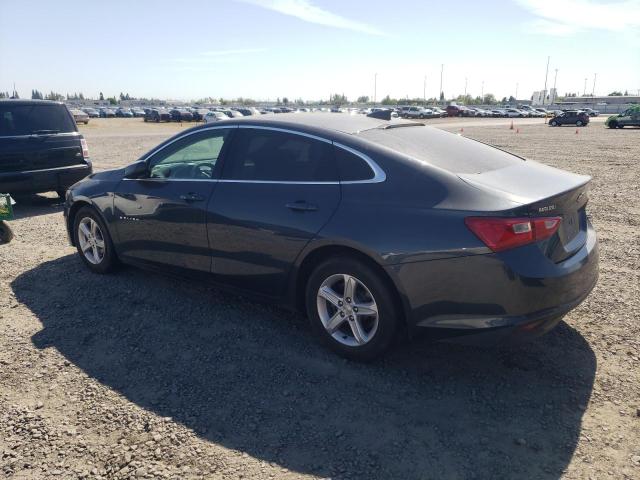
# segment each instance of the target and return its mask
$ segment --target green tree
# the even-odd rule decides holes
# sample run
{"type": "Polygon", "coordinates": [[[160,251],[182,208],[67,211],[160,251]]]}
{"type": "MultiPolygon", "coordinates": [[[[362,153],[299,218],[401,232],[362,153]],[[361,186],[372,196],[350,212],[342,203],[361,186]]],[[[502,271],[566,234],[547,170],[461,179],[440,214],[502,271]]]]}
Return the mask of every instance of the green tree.
{"type": "Polygon", "coordinates": [[[395,105],[398,103],[396,99],[392,99],[389,95],[387,95],[382,99],[381,104],[384,105],[395,105]]]}
{"type": "Polygon", "coordinates": [[[288,105],[289,101],[287,97],[283,97],[282,102],[284,105],[288,105]]]}
{"type": "Polygon", "coordinates": [[[369,103],[369,96],[361,96],[357,98],[357,103],[369,103]]]}
{"type": "Polygon", "coordinates": [[[110,105],[117,105],[118,103],[116,97],[111,97],[107,98],[107,102],[108,101],[110,105]]]}
{"type": "Polygon", "coordinates": [[[497,100],[495,96],[493,94],[489,93],[490,94],[486,94],[483,100],[483,104],[488,105],[493,105],[497,104],[497,100]]]}
{"type": "Polygon", "coordinates": [[[104,101],[104,97],[102,92],[100,92],[99,95],[99,99],[100,101],[104,101]]]}
{"type": "Polygon", "coordinates": [[[330,96],[330,103],[336,105],[340,105],[348,103],[348,100],[346,96],[342,94],[333,94],[331,95],[330,96]]]}
{"type": "Polygon", "coordinates": [[[445,96],[443,91],[440,92],[440,96],[439,98],[440,102],[444,102],[445,100],[445,96]]]}
{"type": "Polygon", "coordinates": [[[609,92],[608,96],[621,96],[623,95],[622,92],[618,91],[614,91],[610,93],[609,92]]]}

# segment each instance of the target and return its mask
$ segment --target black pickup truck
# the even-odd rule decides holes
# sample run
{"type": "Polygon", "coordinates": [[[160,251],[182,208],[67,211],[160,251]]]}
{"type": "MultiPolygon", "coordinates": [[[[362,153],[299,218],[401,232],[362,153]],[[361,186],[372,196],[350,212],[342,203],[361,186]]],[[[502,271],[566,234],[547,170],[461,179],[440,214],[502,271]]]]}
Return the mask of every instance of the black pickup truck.
{"type": "Polygon", "coordinates": [[[68,187],[93,172],[86,142],[78,130],[73,117],[65,105],[59,102],[36,100],[0,100],[0,193],[21,194],[55,191],[63,199],[68,187]]]}

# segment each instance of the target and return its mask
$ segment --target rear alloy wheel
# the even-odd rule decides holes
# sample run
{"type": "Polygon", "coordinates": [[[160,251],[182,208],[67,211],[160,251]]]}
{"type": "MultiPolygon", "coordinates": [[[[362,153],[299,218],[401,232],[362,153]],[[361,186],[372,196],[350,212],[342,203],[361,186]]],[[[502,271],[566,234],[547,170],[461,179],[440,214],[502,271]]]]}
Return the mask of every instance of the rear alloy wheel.
{"type": "Polygon", "coordinates": [[[117,263],[117,260],[111,239],[108,231],[104,224],[95,211],[88,207],[83,207],[76,215],[74,222],[74,227],[75,243],[79,254],[86,265],[95,273],[106,273],[112,270],[117,263]]]}
{"type": "Polygon", "coordinates": [[[398,327],[393,299],[386,283],[377,273],[364,263],[350,258],[342,257],[329,260],[318,266],[311,276],[307,286],[306,299],[307,311],[314,329],[328,347],[346,358],[363,361],[370,360],[382,354],[389,346],[398,327]]]}
{"type": "Polygon", "coordinates": [[[576,126],[580,127],[583,126],[583,122],[579,120],[576,122],[576,126]]]}
{"type": "Polygon", "coordinates": [[[611,121],[608,126],[609,126],[610,129],[614,129],[618,128],[618,123],[615,121],[611,121]]]}
{"type": "Polygon", "coordinates": [[[558,126],[558,122],[554,120],[553,119],[550,123],[550,125],[556,127],[554,126],[558,126]]]}

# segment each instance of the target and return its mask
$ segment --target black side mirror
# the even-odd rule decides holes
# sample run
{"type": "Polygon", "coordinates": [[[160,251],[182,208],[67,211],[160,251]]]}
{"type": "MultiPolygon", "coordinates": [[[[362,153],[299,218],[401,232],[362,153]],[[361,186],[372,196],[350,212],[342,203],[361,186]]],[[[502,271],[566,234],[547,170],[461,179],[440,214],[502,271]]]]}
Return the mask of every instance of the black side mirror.
{"type": "Polygon", "coordinates": [[[138,161],[126,167],[124,175],[125,178],[135,179],[143,177],[148,173],[148,164],[144,161],[138,161]]]}

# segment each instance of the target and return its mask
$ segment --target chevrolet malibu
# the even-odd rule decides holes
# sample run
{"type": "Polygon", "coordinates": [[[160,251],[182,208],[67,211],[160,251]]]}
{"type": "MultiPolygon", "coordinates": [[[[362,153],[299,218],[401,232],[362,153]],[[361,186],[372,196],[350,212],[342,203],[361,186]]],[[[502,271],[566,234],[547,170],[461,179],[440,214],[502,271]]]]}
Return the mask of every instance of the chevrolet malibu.
{"type": "Polygon", "coordinates": [[[538,164],[472,140],[411,121],[304,113],[262,117],[235,118],[186,130],[159,145],[128,167],[94,174],[69,188],[64,211],[70,239],[86,266],[95,273],[111,272],[119,262],[208,278],[215,284],[305,312],[319,338],[337,353],[352,359],[369,360],[384,353],[398,334],[412,336],[423,330],[436,338],[468,343],[518,341],[545,333],[590,293],[598,277],[598,250],[595,232],[586,214],[590,178],[538,164]]]}

